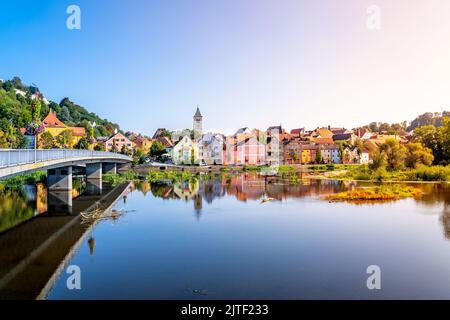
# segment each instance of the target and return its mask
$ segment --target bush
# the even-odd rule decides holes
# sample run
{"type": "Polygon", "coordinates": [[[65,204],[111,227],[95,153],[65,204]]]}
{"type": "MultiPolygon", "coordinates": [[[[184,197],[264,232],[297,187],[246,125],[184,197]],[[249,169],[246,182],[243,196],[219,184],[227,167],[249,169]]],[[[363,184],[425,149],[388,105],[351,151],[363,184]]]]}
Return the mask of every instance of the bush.
{"type": "Polygon", "coordinates": [[[450,181],[450,166],[434,166],[430,167],[426,166],[419,166],[419,168],[418,169],[414,171],[414,177],[416,180],[425,181],[450,181]]]}

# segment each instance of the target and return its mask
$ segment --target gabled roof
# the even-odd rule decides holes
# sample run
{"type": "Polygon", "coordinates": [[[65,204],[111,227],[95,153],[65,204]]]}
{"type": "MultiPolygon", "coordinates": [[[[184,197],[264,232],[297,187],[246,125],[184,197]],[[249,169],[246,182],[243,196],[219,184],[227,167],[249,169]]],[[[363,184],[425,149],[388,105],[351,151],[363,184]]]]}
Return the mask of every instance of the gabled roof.
{"type": "Polygon", "coordinates": [[[57,118],[56,113],[54,113],[51,109],[48,114],[43,121],[43,124],[48,128],[66,128],[66,125],[61,121],[57,118]]]}

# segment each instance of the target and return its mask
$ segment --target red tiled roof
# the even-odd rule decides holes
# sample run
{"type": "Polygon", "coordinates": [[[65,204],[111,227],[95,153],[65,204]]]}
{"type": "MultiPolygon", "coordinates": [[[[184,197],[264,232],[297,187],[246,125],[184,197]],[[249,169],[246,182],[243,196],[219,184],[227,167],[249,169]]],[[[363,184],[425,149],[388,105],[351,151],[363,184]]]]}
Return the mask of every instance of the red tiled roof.
{"type": "Polygon", "coordinates": [[[66,126],[63,122],[59,120],[54,112],[50,110],[50,111],[43,121],[43,125],[44,123],[45,127],[52,128],[65,128],[66,126]]]}

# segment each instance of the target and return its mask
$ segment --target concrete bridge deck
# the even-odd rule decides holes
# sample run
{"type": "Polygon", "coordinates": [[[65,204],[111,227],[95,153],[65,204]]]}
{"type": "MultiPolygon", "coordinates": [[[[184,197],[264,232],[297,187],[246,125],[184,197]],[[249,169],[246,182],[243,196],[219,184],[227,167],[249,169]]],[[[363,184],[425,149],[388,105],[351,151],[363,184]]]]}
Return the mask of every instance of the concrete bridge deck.
{"type": "Polygon", "coordinates": [[[55,149],[48,150],[32,149],[0,149],[0,179],[7,178],[22,174],[43,170],[72,166],[84,166],[88,164],[99,163],[118,163],[123,164],[131,162],[132,158],[126,155],[116,153],[108,152],[85,150],[77,150],[55,149]]]}

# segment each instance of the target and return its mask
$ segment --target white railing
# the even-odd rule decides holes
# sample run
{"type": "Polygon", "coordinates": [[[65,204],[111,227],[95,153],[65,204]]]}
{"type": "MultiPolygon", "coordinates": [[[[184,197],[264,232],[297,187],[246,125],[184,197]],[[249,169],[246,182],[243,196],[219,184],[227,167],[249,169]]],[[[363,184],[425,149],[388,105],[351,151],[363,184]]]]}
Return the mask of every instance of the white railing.
{"type": "Polygon", "coordinates": [[[83,150],[52,149],[50,150],[32,149],[0,149],[0,168],[11,167],[28,164],[57,160],[76,158],[97,159],[95,158],[104,159],[132,161],[131,157],[121,154],[110,152],[83,150]]]}

